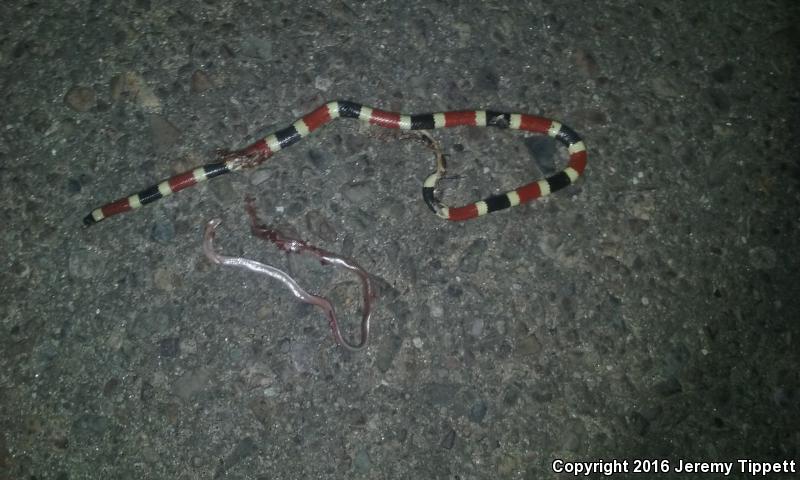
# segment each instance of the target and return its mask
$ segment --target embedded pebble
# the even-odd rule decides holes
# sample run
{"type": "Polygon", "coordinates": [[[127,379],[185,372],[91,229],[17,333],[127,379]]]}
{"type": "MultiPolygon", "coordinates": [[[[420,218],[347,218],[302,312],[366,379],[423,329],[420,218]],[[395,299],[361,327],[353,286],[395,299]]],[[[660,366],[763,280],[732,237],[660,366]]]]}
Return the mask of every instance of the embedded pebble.
{"type": "Polygon", "coordinates": [[[93,278],[98,275],[104,266],[105,262],[100,260],[95,253],[83,248],[80,248],[70,252],[68,264],[68,269],[69,273],[73,278],[82,279],[88,279],[93,278]]]}
{"type": "Polygon", "coordinates": [[[161,113],[162,108],[160,99],[156,96],[154,92],[149,87],[141,90],[137,98],[137,102],[144,111],[150,113],[161,113]]]}
{"type": "Polygon", "coordinates": [[[458,389],[457,385],[446,383],[432,383],[423,387],[422,392],[427,398],[429,403],[435,406],[444,407],[451,405],[455,400],[458,389]]]}
{"type": "Polygon", "coordinates": [[[211,377],[210,373],[206,370],[201,369],[187,372],[176,381],[175,382],[172,389],[175,395],[184,400],[189,400],[192,395],[202,390],[211,377]]]}
{"type": "Polygon", "coordinates": [[[9,270],[15,275],[20,278],[26,278],[30,275],[31,269],[29,265],[25,263],[18,261],[14,261],[9,270]]]}
{"type": "Polygon", "coordinates": [[[481,90],[488,92],[496,92],[499,88],[500,78],[495,71],[487,67],[485,67],[477,72],[476,86],[481,90]]]}
{"type": "Polygon", "coordinates": [[[751,266],[759,270],[769,270],[775,267],[777,263],[777,253],[772,249],[765,246],[760,246],[754,248],[749,251],[749,258],[751,266]]]}
{"type": "Polygon", "coordinates": [[[272,398],[277,396],[278,394],[279,396],[280,391],[278,387],[274,385],[268,387],[263,390],[263,395],[268,398],[272,398]]]}
{"type": "Polygon", "coordinates": [[[445,449],[452,449],[455,443],[456,437],[456,433],[454,429],[449,426],[446,432],[440,443],[440,446],[445,449]]]}
{"type": "Polygon", "coordinates": [[[454,284],[449,284],[446,290],[447,295],[453,298],[460,298],[464,293],[463,289],[459,286],[454,284]]]}
{"type": "Polygon", "coordinates": [[[215,474],[215,478],[219,477],[221,473],[226,472],[249,457],[251,457],[258,449],[256,442],[250,437],[245,437],[239,442],[230,454],[220,466],[215,474]]]}
{"type": "Polygon", "coordinates": [[[329,90],[333,83],[330,78],[326,77],[317,76],[314,83],[315,87],[320,90],[325,91],[329,90]]]}
{"type": "Polygon", "coordinates": [[[717,110],[723,113],[727,113],[731,109],[732,102],[728,95],[724,92],[720,90],[716,89],[711,89],[706,92],[706,97],[709,103],[717,110]]]}
{"type": "Polygon", "coordinates": [[[336,240],[337,234],[335,227],[328,221],[324,214],[317,210],[312,210],[306,213],[305,218],[307,229],[316,236],[328,242],[332,242],[336,240]]]}
{"type": "Polygon", "coordinates": [[[657,97],[662,98],[676,97],[682,94],[683,90],[677,87],[675,83],[672,79],[662,76],[657,76],[651,80],[650,85],[653,91],[657,97]]]}
{"type": "Polygon", "coordinates": [[[400,350],[403,341],[401,337],[397,335],[390,335],[387,340],[383,342],[383,346],[377,351],[376,362],[377,368],[382,372],[387,372],[391,367],[397,354],[400,350]]]}
{"type": "Polygon", "coordinates": [[[560,236],[543,234],[540,237],[537,244],[542,254],[550,258],[560,261],[564,261],[561,252],[563,241],[560,236]]]}
{"type": "Polygon", "coordinates": [[[37,133],[49,135],[53,133],[52,131],[48,132],[53,127],[53,122],[46,111],[39,109],[35,109],[26,116],[26,121],[37,133]]]}
{"type": "Polygon", "coordinates": [[[105,397],[112,397],[119,388],[120,382],[119,378],[113,377],[106,382],[103,388],[102,392],[105,397]]]}
{"type": "Polygon", "coordinates": [[[541,342],[534,336],[530,335],[519,340],[516,345],[516,352],[520,355],[534,356],[539,354],[541,352],[542,348],[541,342]]]}
{"type": "Polygon", "coordinates": [[[151,134],[151,138],[156,149],[163,150],[177,143],[180,136],[180,131],[167,119],[160,115],[150,115],[151,134]]]}
{"type": "Polygon", "coordinates": [[[67,191],[70,193],[78,193],[80,192],[82,188],[82,184],[81,183],[78,179],[74,178],[71,178],[67,180],[67,191]]]}
{"type": "Polygon", "coordinates": [[[112,77],[110,84],[111,98],[114,102],[124,97],[135,97],[140,88],[140,78],[135,73],[129,72],[128,72],[112,77]]]}
{"type": "Polygon", "coordinates": [[[142,403],[148,403],[152,401],[155,397],[155,389],[153,385],[149,382],[146,381],[142,383],[139,393],[139,398],[142,403]]]}
{"type": "Polygon", "coordinates": [[[127,324],[127,331],[131,336],[141,338],[147,338],[155,332],[168,332],[171,325],[182,316],[182,311],[179,307],[172,309],[161,309],[157,311],[137,315],[136,321],[127,324]]]}
{"type": "Polygon", "coordinates": [[[351,203],[359,205],[368,206],[374,194],[374,188],[369,182],[354,182],[343,187],[343,194],[351,203]]]}
{"type": "Polygon", "coordinates": [[[682,392],[682,386],[676,377],[671,377],[667,379],[660,382],[653,387],[655,391],[662,396],[666,397],[682,392]]]}
{"type": "Polygon", "coordinates": [[[568,451],[574,451],[580,448],[580,446],[584,443],[587,436],[587,429],[585,424],[578,420],[566,423],[563,427],[561,441],[564,449],[568,451]]]}
{"type": "Polygon", "coordinates": [[[182,339],[178,347],[179,352],[183,352],[186,354],[192,354],[196,353],[198,349],[197,343],[194,339],[188,338],[190,339],[182,339]]]}
{"type": "Polygon", "coordinates": [[[460,263],[460,268],[463,273],[472,273],[476,272],[481,258],[485,253],[488,247],[488,242],[483,238],[478,238],[470,244],[464,253],[460,263]]]}
{"type": "Polygon", "coordinates": [[[294,369],[298,372],[303,373],[311,371],[314,365],[314,349],[308,344],[300,342],[295,342],[291,344],[289,353],[294,369]]]}
{"type": "Polygon", "coordinates": [[[172,222],[164,220],[165,221],[157,221],[153,226],[151,232],[151,239],[157,242],[162,243],[167,243],[172,240],[175,236],[175,228],[172,222]]]}
{"type": "Polygon", "coordinates": [[[355,471],[361,473],[365,473],[369,470],[371,466],[371,462],[367,451],[363,447],[356,452],[353,461],[353,467],[355,471]]]}
{"type": "Polygon", "coordinates": [[[151,113],[160,113],[162,109],[161,103],[159,99],[153,91],[137,73],[133,72],[123,72],[125,73],[113,77],[111,81],[111,97],[113,101],[117,101],[123,98],[129,98],[135,100],[138,105],[146,112],[151,113]]]}
{"type": "Polygon", "coordinates": [[[155,285],[160,289],[167,292],[171,292],[180,281],[174,273],[170,270],[166,268],[161,267],[156,269],[153,275],[155,285]]]}
{"type": "Polygon", "coordinates": [[[270,179],[270,177],[274,174],[272,170],[266,168],[262,169],[258,169],[249,176],[249,180],[252,185],[259,185],[264,182],[270,179]]]}
{"type": "Polygon", "coordinates": [[[291,201],[284,209],[284,213],[290,217],[295,217],[299,216],[305,208],[305,203],[301,200],[291,201]]]}
{"type": "Polygon", "coordinates": [[[635,219],[646,221],[650,221],[652,219],[652,215],[658,211],[659,205],[654,196],[651,192],[642,192],[642,194],[637,196],[636,200],[631,207],[631,213],[635,219]]]}
{"type": "Polygon", "coordinates": [[[588,77],[595,78],[599,75],[599,67],[597,62],[593,56],[588,52],[582,49],[577,49],[574,54],[573,57],[575,64],[582,73],[588,77]]]}
{"type": "Polygon", "coordinates": [[[209,182],[208,189],[215,198],[222,204],[233,204],[237,201],[241,200],[234,186],[234,182],[226,181],[219,181],[217,182],[209,182]]]}
{"type": "Polygon", "coordinates": [[[64,103],[69,107],[78,112],[85,112],[91,109],[96,104],[96,96],[95,92],[92,88],[81,86],[73,86],[66,94],[64,98],[64,103]]]}
{"type": "Polygon", "coordinates": [[[213,85],[208,75],[204,72],[200,70],[196,70],[193,74],[191,78],[191,84],[190,88],[192,93],[202,93],[206,91],[211,89],[213,85]]]}
{"type": "Polygon", "coordinates": [[[72,425],[72,435],[77,438],[86,437],[100,437],[104,434],[108,427],[109,422],[107,417],[93,414],[83,414],[74,421],[72,425]]]}
{"type": "Polygon", "coordinates": [[[249,35],[243,40],[241,51],[242,55],[253,58],[268,60],[272,57],[272,52],[273,46],[270,40],[249,35]]]}
{"type": "Polygon", "coordinates": [[[650,423],[648,419],[644,417],[641,413],[634,411],[629,418],[629,424],[635,433],[636,432],[639,436],[643,436],[649,428],[650,423]]]}
{"type": "Polygon", "coordinates": [[[466,48],[473,35],[472,28],[469,23],[457,21],[450,24],[456,34],[455,36],[456,38],[458,48],[466,48]]]}
{"type": "Polygon", "coordinates": [[[485,323],[482,317],[476,317],[473,321],[469,332],[471,336],[478,337],[482,334],[484,329],[485,323]]]}
{"type": "Polygon", "coordinates": [[[169,358],[175,357],[178,355],[180,348],[180,340],[177,336],[163,339],[159,343],[159,356],[169,358]]]}
{"type": "Polygon", "coordinates": [[[497,465],[497,470],[501,477],[506,478],[510,476],[518,467],[518,463],[517,459],[509,455],[504,455],[500,460],[497,465]]]}
{"type": "Polygon", "coordinates": [[[731,63],[727,63],[719,68],[715,70],[711,73],[713,80],[719,83],[726,83],[732,80],[734,72],[734,67],[731,63]]]}
{"type": "Polygon", "coordinates": [[[488,410],[488,406],[486,402],[482,400],[478,400],[471,406],[468,415],[469,420],[475,423],[480,423],[484,419],[486,415],[488,410]]]}
{"type": "MultiPolygon", "coordinates": [[[[607,125],[609,121],[607,114],[601,110],[593,108],[586,108],[578,110],[570,117],[575,119],[574,120],[570,120],[576,124],[607,125]]],[[[540,137],[543,138],[547,138],[555,143],[555,141],[549,137],[540,137]]],[[[537,138],[536,136],[531,138],[537,138]]]]}
{"type": "Polygon", "coordinates": [[[309,159],[316,169],[320,169],[327,164],[330,164],[332,161],[332,156],[328,151],[316,148],[309,148],[308,155],[309,159]]]}
{"type": "Polygon", "coordinates": [[[557,150],[556,142],[551,137],[537,136],[533,136],[525,139],[524,144],[539,168],[544,175],[552,175],[556,170],[556,165],[555,158],[557,150]]]}

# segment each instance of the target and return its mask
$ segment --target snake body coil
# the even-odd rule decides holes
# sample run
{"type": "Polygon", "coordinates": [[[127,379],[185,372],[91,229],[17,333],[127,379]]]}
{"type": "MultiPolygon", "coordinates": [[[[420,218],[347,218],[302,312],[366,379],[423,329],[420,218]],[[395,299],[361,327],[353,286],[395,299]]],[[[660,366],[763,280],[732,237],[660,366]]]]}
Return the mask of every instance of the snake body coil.
{"type": "Polygon", "coordinates": [[[575,182],[585,169],[587,162],[587,153],[584,143],[576,132],[556,121],[526,114],[508,113],[486,110],[456,111],[411,115],[379,110],[348,101],[333,101],[316,109],[288,126],[240,150],[224,153],[218,161],[181,173],[132,195],[117,200],[94,210],[83,219],[85,226],[93,225],[109,217],[132,210],[214,177],[244,168],[257,166],[274,154],[298,142],[312,132],[337,118],[352,118],[386,128],[405,130],[426,130],[462,126],[493,127],[526,131],[553,137],[568,149],[569,161],[564,169],[544,179],[532,182],[505,193],[491,196],[483,200],[459,207],[448,207],[435,196],[436,185],[445,172],[444,162],[439,158],[437,162],[437,170],[426,179],[423,186],[423,198],[433,212],[442,218],[453,221],[465,220],[510,207],[548,195],[575,182]]]}

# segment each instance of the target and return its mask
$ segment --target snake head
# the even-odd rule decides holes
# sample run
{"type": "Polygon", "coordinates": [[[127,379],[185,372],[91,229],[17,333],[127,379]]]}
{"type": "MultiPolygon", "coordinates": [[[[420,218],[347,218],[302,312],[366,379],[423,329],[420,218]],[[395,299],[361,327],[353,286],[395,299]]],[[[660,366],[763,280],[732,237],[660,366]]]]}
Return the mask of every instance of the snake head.
{"type": "Polygon", "coordinates": [[[203,238],[203,251],[206,257],[212,262],[216,264],[221,264],[222,262],[220,257],[214,249],[213,243],[215,236],[216,229],[223,221],[217,217],[208,221],[205,226],[203,238]]]}

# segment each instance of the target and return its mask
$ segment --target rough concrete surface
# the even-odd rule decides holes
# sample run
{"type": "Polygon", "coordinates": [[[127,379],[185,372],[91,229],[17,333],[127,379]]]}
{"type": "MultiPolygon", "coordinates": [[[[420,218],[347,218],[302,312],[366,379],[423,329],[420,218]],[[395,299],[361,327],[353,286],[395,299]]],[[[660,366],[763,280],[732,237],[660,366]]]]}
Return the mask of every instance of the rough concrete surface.
{"type": "MultiPolygon", "coordinates": [[[[682,461],[798,461],[800,440],[798,244],[800,239],[798,140],[800,40],[797,2],[469,1],[174,1],[9,0],[0,4],[0,202],[3,260],[0,283],[0,479],[282,479],[327,478],[414,479],[570,478],[552,471],[553,461],[630,460],[628,478],[716,478],[720,475],[675,472],[682,461]],[[435,168],[432,154],[419,142],[347,119],[335,122],[256,169],[222,177],[87,229],[80,221],[93,208],[211,159],[216,148],[240,148],[334,98],[410,113],[481,108],[530,113],[560,119],[585,137],[590,166],[576,185],[536,202],[467,222],[448,223],[431,214],[420,197],[422,180],[435,168]],[[355,279],[300,257],[290,259],[249,232],[243,204],[252,195],[264,219],[281,230],[358,260],[381,287],[369,350],[351,354],[336,346],[323,316],[274,281],[209,263],[201,252],[201,228],[208,218],[220,217],[219,248],[291,269],[301,283],[333,300],[355,332],[359,290],[355,279]],[[670,472],[634,475],[633,460],[668,460],[670,472]]],[[[455,204],[503,191],[561,168],[566,152],[551,140],[500,129],[460,128],[432,133],[449,157],[444,199],[455,204]]],[[[734,468],[729,478],[752,478],[734,468]]]]}

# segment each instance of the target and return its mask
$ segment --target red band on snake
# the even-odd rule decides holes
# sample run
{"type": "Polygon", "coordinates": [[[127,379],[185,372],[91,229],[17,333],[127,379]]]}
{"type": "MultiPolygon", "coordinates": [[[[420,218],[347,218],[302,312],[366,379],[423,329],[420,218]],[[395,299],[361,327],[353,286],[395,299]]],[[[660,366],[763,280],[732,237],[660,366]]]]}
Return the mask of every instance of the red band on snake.
{"type": "Polygon", "coordinates": [[[423,198],[432,211],[442,218],[453,221],[466,220],[521,204],[550,194],[575,182],[583,172],[587,163],[587,153],[584,143],[576,132],[556,121],[527,114],[509,113],[485,110],[456,111],[410,115],[375,109],[348,101],[333,101],[316,109],[288,126],[240,150],[223,153],[218,161],[181,173],[148,188],[95,209],[84,218],[84,225],[92,225],[114,215],[132,210],[214,177],[237,170],[257,166],[276,153],[296,143],[314,131],[337,118],[352,118],[386,128],[405,130],[426,130],[462,126],[493,127],[526,131],[553,137],[568,149],[569,161],[564,169],[548,177],[461,207],[448,207],[435,194],[436,185],[446,172],[442,157],[437,155],[437,169],[423,182],[423,198]]]}

